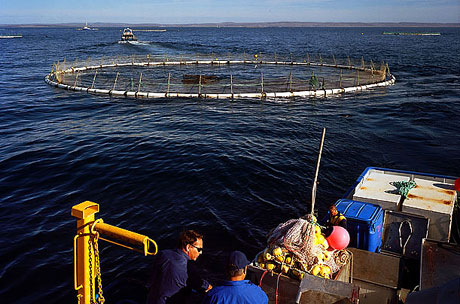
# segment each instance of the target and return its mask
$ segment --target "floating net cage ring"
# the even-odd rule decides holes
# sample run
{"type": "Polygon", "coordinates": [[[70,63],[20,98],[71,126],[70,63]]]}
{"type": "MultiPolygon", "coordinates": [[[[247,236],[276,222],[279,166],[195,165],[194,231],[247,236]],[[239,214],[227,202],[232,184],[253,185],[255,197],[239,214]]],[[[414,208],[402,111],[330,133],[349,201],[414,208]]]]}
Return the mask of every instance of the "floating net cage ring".
{"type": "Polygon", "coordinates": [[[393,85],[396,79],[390,72],[388,64],[382,62],[377,69],[372,61],[366,63],[363,58],[353,62],[349,57],[341,62],[334,57],[325,60],[320,54],[318,59],[306,58],[295,60],[291,57],[283,59],[275,54],[273,57],[255,55],[247,59],[245,55],[239,57],[229,56],[224,59],[211,55],[206,58],[202,55],[189,58],[157,56],[136,56],[92,59],[70,62],[65,61],[54,63],[51,71],[45,78],[45,82],[58,88],[89,93],[123,97],[142,98],[207,98],[214,99],[259,98],[322,97],[363,91],[393,85]]]}

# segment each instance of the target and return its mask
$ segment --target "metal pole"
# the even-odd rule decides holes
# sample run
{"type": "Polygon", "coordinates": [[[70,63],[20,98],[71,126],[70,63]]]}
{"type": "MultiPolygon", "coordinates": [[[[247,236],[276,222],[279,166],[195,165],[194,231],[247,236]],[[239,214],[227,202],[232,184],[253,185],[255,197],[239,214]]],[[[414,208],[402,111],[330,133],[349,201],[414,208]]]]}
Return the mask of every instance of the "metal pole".
{"type": "Polygon", "coordinates": [[[169,95],[170,87],[170,81],[171,75],[172,74],[168,73],[168,77],[167,88],[167,95],[169,95]]]}
{"type": "Polygon", "coordinates": [[[59,82],[57,83],[61,83],[61,76],[60,63],[59,60],[56,64],[55,69],[56,73],[55,74],[56,80],[59,82]]]}
{"type": "Polygon", "coordinates": [[[264,91],[264,87],[263,76],[263,72],[261,72],[261,92],[263,96],[264,91]]]}
{"type": "Polygon", "coordinates": [[[91,225],[95,220],[95,213],[99,212],[99,205],[90,201],[86,201],[74,206],[71,211],[71,215],[77,218],[77,234],[74,239],[74,287],[78,294],[79,303],[86,304],[94,303],[95,289],[95,262],[94,250],[90,250],[89,246],[91,235],[91,225]],[[93,299],[91,299],[91,295],[93,295],[93,299]],[[90,260],[93,261],[90,265],[90,260]]]}
{"type": "Polygon", "coordinates": [[[94,85],[97,74],[97,70],[96,70],[94,75],[91,87],[92,90],[94,87],[94,85]]]}
{"type": "Polygon", "coordinates": [[[101,239],[128,249],[142,253],[146,256],[149,255],[154,255],[157,253],[158,249],[156,242],[148,237],[144,235],[112,225],[105,223],[100,218],[94,225],[94,230],[101,234],[100,239],[101,239]],[[111,239],[114,239],[127,244],[119,243],[111,239]],[[140,249],[135,247],[141,247],[143,250],[140,249]]]}
{"type": "Polygon", "coordinates": [[[139,92],[141,87],[142,81],[142,71],[140,74],[140,78],[139,79],[137,92],[139,92]]]}
{"type": "Polygon", "coordinates": [[[230,89],[232,97],[233,97],[233,77],[231,73],[230,78],[230,89]]]}
{"type": "Polygon", "coordinates": [[[342,69],[340,69],[339,82],[339,88],[343,87],[342,86],[342,69]]]}
{"type": "MultiPolygon", "coordinates": [[[[95,282],[97,277],[99,277],[98,282],[99,296],[102,296],[102,288],[100,280],[99,256],[97,242],[101,239],[116,245],[129,249],[143,253],[145,256],[158,254],[158,247],[155,241],[144,235],[104,223],[102,219],[95,220],[95,214],[99,212],[99,204],[92,202],[86,201],[72,207],[71,211],[71,215],[77,219],[77,233],[74,239],[74,288],[78,293],[78,303],[83,304],[92,304],[96,303],[95,299],[96,293],[95,282]]],[[[99,303],[104,303],[103,298],[98,298],[102,301],[99,303]]]]}
{"type": "Polygon", "coordinates": [[[323,128],[319,151],[314,180],[312,189],[311,210],[311,215],[314,215],[314,211],[316,196],[317,183],[317,179],[318,175],[322,152],[325,137],[326,129],[327,128],[323,128]]]}
{"type": "Polygon", "coordinates": [[[201,98],[201,91],[202,81],[202,77],[200,73],[199,78],[199,85],[198,90],[199,88],[198,94],[201,98]]]}
{"type": "Polygon", "coordinates": [[[117,81],[119,74],[119,72],[117,72],[116,76],[112,90],[116,90],[115,89],[117,83],[117,81]]]}
{"type": "Polygon", "coordinates": [[[289,91],[292,92],[292,71],[290,71],[289,82],[289,91]]]}
{"type": "Polygon", "coordinates": [[[79,73],[77,72],[75,79],[74,86],[75,88],[77,84],[77,81],[79,73]]]}

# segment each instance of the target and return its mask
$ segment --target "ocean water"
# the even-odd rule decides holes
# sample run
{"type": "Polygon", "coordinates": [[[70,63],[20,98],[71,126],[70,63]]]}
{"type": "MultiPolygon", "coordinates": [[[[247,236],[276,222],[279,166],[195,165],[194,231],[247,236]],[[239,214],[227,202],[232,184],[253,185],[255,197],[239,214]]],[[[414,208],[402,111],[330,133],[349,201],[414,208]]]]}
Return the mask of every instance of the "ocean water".
{"type": "MultiPolygon", "coordinates": [[[[460,176],[460,59],[459,52],[460,28],[424,29],[344,28],[168,28],[166,32],[138,32],[139,39],[149,43],[135,46],[117,44],[121,28],[104,28],[89,32],[66,28],[34,28],[30,29],[0,29],[0,35],[23,34],[22,39],[0,39],[0,297],[3,303],[69,303],[77,300],[73,285],[73,238],[76,232],[76,220],[69,214],[73,205],[88,200],[101,204],[98,216],[108,223],[148,235],[157,241],[161,249],[173,247],[178,233],[185,228],[194,228],[204,233],[204,253],[199,262],[204,274],[212,279],[220,277],[221,265],[226,252],[239,248],[251,258],[265,246],[265,234],[281,222],[298,217],[309,211],[311,191],[322,127],[327,129],[320,170],[316,205],[321,217],[329,204],[338,199],[367,166],[376,166],[455,176],[460,176]],[[240,53],[317,54],[388,62],[397,83],[393,86],[372,91],[329,98],[273,100],[213,100],[179,99],[139,100],[98,96],[56,89],[45,84],[44,78],[55,61],[95,58],[103,56],[161,54],[212,54],[240,53]],[[413,31],[440,32],[441,36],[401,36],[381,35],[385,31],[413,31]]],[[[112,303],[142,303],[151,259],[123,248],[100,242],[102,281],[106,298],[112,303]]]]}

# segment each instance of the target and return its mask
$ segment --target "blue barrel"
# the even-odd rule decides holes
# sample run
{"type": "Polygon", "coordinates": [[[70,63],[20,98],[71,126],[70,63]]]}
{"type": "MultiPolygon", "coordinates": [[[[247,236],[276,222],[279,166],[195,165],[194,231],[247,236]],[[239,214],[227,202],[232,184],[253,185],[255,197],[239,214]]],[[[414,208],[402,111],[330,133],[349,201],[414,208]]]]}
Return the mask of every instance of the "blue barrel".
{"type": "Polygon", "coordinates": [[[350,235],[350,247],[366,250],[373,252],[380,252],[381,247],[383,224],[384,210],[379,206],[374,204],[350,200],[348,199],[340,199],[335,203],[337,210],[343,214],[347,219],[347,229],[350,235]]]}

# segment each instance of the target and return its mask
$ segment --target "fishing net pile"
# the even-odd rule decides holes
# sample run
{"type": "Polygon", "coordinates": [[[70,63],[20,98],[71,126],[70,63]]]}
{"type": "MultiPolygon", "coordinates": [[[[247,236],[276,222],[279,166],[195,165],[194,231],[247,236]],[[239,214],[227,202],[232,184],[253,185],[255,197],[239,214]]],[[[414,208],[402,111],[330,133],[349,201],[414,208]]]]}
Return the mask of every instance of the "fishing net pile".
{"type": "Polygon", "coordinates": [[[305,273],[307,273],[330,279],[334,279],[336,275],[343,266],[347,264],[352,255],[346,250],[337,250],[330,247],[328,242],[322,234],[314,216],[307,215],[305,219],[292,219],[280,224],[268,234],[267,241],[268,247],[256,256],[256,265],[267,270],[289,275],[295,278],[302,279],[305,273]]]}

